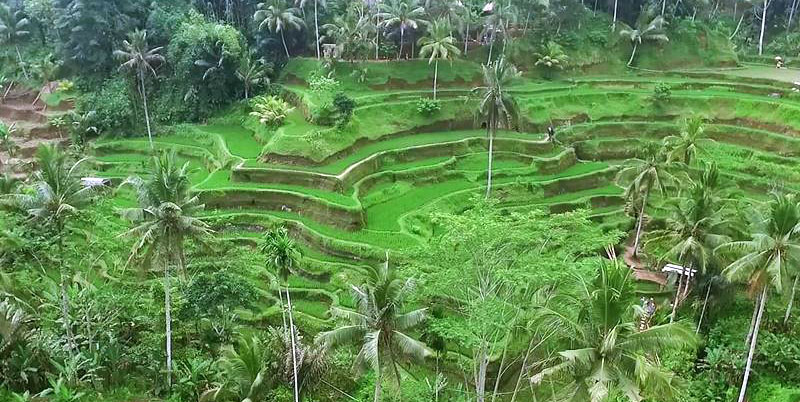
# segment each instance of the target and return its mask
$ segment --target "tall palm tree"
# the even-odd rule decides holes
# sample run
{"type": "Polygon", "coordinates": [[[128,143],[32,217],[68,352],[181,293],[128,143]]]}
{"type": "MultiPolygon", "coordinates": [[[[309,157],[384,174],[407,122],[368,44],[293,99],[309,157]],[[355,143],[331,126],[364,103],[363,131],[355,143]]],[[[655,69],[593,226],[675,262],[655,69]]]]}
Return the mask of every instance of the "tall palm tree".
{"type": "Polygon", "coordinates": [[[639,402],[644,398],[658,396],[659,401],[671,398],[675,391],[674,374],[660,367],[657,356],[662,351],[690,346],[694,341],[694,335],[684,323],[675,323],[653,326],[644,330],[638,330],[639,315],[643,313],[639,305],[631,270],[615,262],[602,264],[598,274],[593,282],[582,281],[578,297],[564,300],[563,311],[543,308],[544,324],[562,331],[571,348],[558,352],[558,357],[546,368],[531,378],[532,384],[538,384],[547,379],[562,379],[564,384],[556,397],[562,400],[600,402],[608,400],[610,389],[621,390],[626,400],[639,402]]]}
{"type": "MultiPolygon", "coordinates": [[[[286,296],[289,321],[289,328],[288,332],[290,340],[292,354],[293,382],[294,388],[295,402],[299,402],[298,368],[295,330],[293,322],[293,316],[292,307],[288,283],[288,279],[298,265],[302,254],[294,241],[289,235],[288,230],[284,227],[280,227],[266,233],[264,241],[261,250],[267,257],[268,263],[272,268],[277,270],[281,281],[284,286],[286,296]]],[[[286,326],[284,321],[284,330],[286,330],[286,326]]]]}
{"type": "Polygon", "coordinates": [[[259,24],[257,29],[262,30],[266,29],[275,34],[280,34],[287,60],[290,56],[285,38],[285,31],[300,30],[305,24],[300,15],[301,13],[299,9],[294,7],[289,7],[285,0],[272,0],[271,4],[263,3],[258,3],[257,10],[254,14],[254,20],[259,24]]]}
{"type": "Polygon", "coordinates": [[[172,382],[172,336],[170,271],[176,269],[183,274],[185,265],[184,241],[191,239],[199,241],[211,231],[206,223],[194,216],[204,208],[197,196],[191,193],[188,168],[188,162],[180,166],[174,151],[153,157],[150,169],[146,177],[133,176],[126,179],[121,186],[131,186],[137,194],[138,207],[123,210],[122,215],[133,223],[133,228],[123,234],[135,238],[128,262],[139,260],[147,268],[154,262],[163,264],[165,302],[165,318],[167,382],[170,389],[172,382]]]}
{"type": "Polygon", "coordinates": [[[417,30],[420,25],[427,25],[427,21],[424,20],[425,14],[425,8],[419,4],[417,0],[390,0],[386,3],[381,3],[379,6],[380,11],[377,16],[382,22],[382,27],[389,28],[397,27],[400,31],[399,49],[397,59],[399,60],[403,53],[405,33],[407,29],[417,30]]]}
{"type": "Polygon", "coordinates": [[[21,9],[13,10],[9,4],[0,3],[0,42],[10,46],[13,45],[16,51],[21,69],[26,79],[29,78],[26,68],[19,49],[19,45],[21,41],[30,36],[30,31],[27,29],[30,23],[28,19],[24,17],[21,9]]]}
{"type": "Polygon", "coordinates": [[[482,67],[484,86],[473,88],[472,93],[481,96],[476,115],[486,123],[488,141],[489,139],[486,199],[491,195],[492,175],[493,142],[498,128],[510,129],[514,127],[518,114],[518,106],[512,95],[506,89],[513,79],[519,75],[517,69],[511,64],[506,62],[504,57],[482,67]]]}
{"type": "Polygon", "coordinates": [[[143,106],[151,152],[153,149],[152,133],[145,84],[145,76],[151,74],[156,77],[155,66],[164,62],[165,58],[158,53],[164,48],[159,46],[159,47],[150,48],[147,41],[147,30],[136,30],[128,35],[128,39],[122,42],[123,49],[113,51],[113,54],[117,59],[121,61],[120,69],[124,69],[134,72],[138,78],[140,95],[142,96],[143,106]]]}
{"type": "MultiPolygon", "coordinates": [[[[321,44],[320,37],[320,31],[318,13],[318,9],[321,4],[323,8],[327,6],[325,0],[313,0],[314,8],[314,20],[315,32],[316,42],[315,40],[316,48],[316,56],[318,60],[321,58],[321,53],[320,48],[321,44]]],[[[297,2],[299,9],[304,9],[308,0],[298,0],[297,2]]]]}
{"type": "Polygon", "coordinates": [[[698,154],[704,152],[703,147],[704,143],[711,140],[705,138],[705,119],[701,116],[694,116],[688,118],[683,122],[679,136],[672,135],[664,138],[664,144],[669,151],[668,158],[671,160],[678,160],[688,166],[698,154]]]}
{"type": "Polygon", "coordinates": [[[444,20],[435,20],[427,36],[421,38],[419,42],[420,46],[420,57],[429,57],[429,63],[435,63],[433,86],[433,99],[436,100],[437,94],[438,65],[440,59],[449,60],[454,55],[460,54],[459,50],[455,45],[455,39],[451,36],[449,23],[444,20]]]}
{"type": "Polygon", "coordinates": [[[639,17],[634,28],[628,27],[621,30],[619,34],[624,37],[629,38],[633,46],[631,55],[627,64],[628,68],[632,65],[639,45],[644,41],[653,41],[666,42],[670,39],[664,34],[663,27],[667,24],[662,15],[649,20],[650,12],[643,10],[639,17]]]}
{"type": "Polygon", "coordinates": [[[674,177],[669,171],[672,166],[665,158],[663,150],[649,146],[644,159],[634,158],[626,161],[619,173],[618,180],[623,182],[629,181],[624,195],[635,209],[636,205],[641,205],[638,215],[638,219],[633,249],[633,256],[638,255],[645,211],[651,192],[654,188],[663,195],[667,185],[674,181],[674,177]]]}
{"type": "Polygon", "coordinates": [[[797,268],[800,263],[800,205],[793,195],[779,194],[769,203],[766,213],[755,207],[751,212],[749,227],[751,240],[735,241],[724,244],[718,248],[735,253],[739,257],[724,269],[723,274],[733,282],[746,282],[751,292],[758,295],[756,303],[759,307],[754,312],[751,331],[749,350],[738,402],[744,402],[763,311],[771,288],[780,294],[785,290],[793,276],[797,275],[797,268]]]}
{"type": "Polygon", "coordinates": [[[670,214],[666,221],[665,229],[655,231],[649,241],[666,243],[671,248],[666,252],[667,257],[676,258],[685,267],[678,280],[670,322],[675,320],[677,307],[688,292],[692,269],[704,274],[713,263],[715,258],[713,250],[717,247],[731,240],[726,234],[726,228],[732,223],[725,218],[725,210],[716,200],[711,193],[711,187],[715,185],[718,177],[718,171],[715,165],[710,165],[706,169],[701,180],[694,184],[685,198],[680,196],[669,201],[670,214]]]}
{"type": "Polygon", "coordinates": [[[67,154],[53,145],[42,145],[37,152],[37,164],[40,169],[34,173],[34,179],[31,185],[32,191],[13,195],[18,205],[29,214],[32,219],[46,225],[52,232],[59,251],[59,257],[63,261],[59,264],[61,313],[69,350],[75,347],[69,312],[70,308],[69,295],[67,291],[71,277],[69,268],[64,261],[64,239],[67,234],[67,222],[72,217],[82,208],[89,204],[93,195],[92,189],[81,184],[81,169],[86,158],[71,163],[67,154]]]}
{"type": "Polygon", "coordinates": [[[356,364],[359,369],[373,369],[376,373],[374,402],[379,402],[381,395],[381,383],[385,369],[392,369],[399,384],[400,378],[397,366],[401,358],[408,358],[419,361],[423,359],[430,353],[424,344],[410,336],[407,332],[417,326],[425,319],[426,309],[420,309],[405,311],[405,299],[413,289],[414,283],[411,279],[400,279],[389,266],[388,257],[386,263],[371,272],[366,284],[352,287],[356,309],[332,308],[332,315],[346,319],[347,323],[333,330],[318,334],[317,340],[327,346],[332,347],[348,343],[359,343],[361,348],[356,358],[356,364]]]}
{"type": "Polygon", "coordinates": [[[508,38],[507,31],[508,24],[515,20],[517,11],[510,3],[504,4],[494,0],[491,12],[484,20],[485,26],[485,35],[487,35],[489,39],[489,49],[487,63],[491,63],[494,52],[494,46],[496,39],[498,33],[502,33],[504,40],[508,38]]]}
{"type": "Polygon", "coordinates": [[[245,99],[249,99],[250,92],[252,88],[262,84],[269,84],[270,81],[268,75],[270,71],[269,67],[267,67],[263,59],[258,59],[256,60],[251,57],[245,57],[236,72],[236,76],[243,83],[245,99]]]}

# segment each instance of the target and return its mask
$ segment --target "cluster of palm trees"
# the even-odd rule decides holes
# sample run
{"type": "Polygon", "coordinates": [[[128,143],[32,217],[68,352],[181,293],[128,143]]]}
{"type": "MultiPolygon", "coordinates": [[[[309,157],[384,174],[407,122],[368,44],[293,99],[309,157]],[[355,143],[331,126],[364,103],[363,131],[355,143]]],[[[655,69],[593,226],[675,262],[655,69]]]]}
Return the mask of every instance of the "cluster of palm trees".
{"type": "Polygon", "coordinates": [[[704,291],[698,292],[703,301],[696,333],[707,316],[707,306],[715,284],[726,281],[744,284],[756,299],[748,340],[749,347],[739,400],[744,401],[760,325],[766,301],[771,293],[789,295],[784,321],[788,322],[791,313],[800,271],[800,203],[795,196],[775,187],[771,201],[746,207],[743,217],[735,211],[732,192],[722,186],[721,174],[714,163],[698,162],[698,156],[712,140],[704,138],[704,120],[700,117],[693,117],[686,120],[679,135],[666,137],[662,148],[651,148],[644,159],[633,159],[620,171],[620,179],[629,183],[626,192],[637,220],[632,251],[633,256],[639,251],[645,218],[645,207],[650,203],[652,190],[656,190],[664,198],[664,206],[668,212],[663,229],[656,230],[648,235],[645,244],[658,244],[667,246],[663,258],[676,259],[684,270],[678,275],[670,320],[675,320],[680,303],[689,296],[692,279],[704,278],[704,291]],[[680,188],[675,196],[667,196],[679,182],[680,188]]]}

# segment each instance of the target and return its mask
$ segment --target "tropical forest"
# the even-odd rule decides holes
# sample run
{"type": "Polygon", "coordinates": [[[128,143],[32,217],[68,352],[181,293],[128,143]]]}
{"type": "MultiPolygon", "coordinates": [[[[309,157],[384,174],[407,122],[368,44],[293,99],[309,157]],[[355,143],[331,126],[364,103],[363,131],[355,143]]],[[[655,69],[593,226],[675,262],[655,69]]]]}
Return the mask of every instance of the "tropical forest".
{"type": "Polygon", "coordinates": [[[0,402],[800,402],[800,21],[800,0],[0,0],[0,402]]]}

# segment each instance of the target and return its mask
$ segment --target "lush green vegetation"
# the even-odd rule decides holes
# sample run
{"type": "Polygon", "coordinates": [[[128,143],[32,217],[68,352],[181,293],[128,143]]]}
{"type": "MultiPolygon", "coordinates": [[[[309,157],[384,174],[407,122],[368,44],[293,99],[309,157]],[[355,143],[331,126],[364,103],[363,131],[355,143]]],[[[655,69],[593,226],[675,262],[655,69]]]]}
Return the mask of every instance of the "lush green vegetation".
{"type": "Polygon", "coordinates": [[[795,1],[744,2],[651,0],[588,2],[577,0],[416,1],[282,0],[0,0],[0,400],[21,402],[266,401],[713,401],[790,402],[800,398],[800,312],[795,301],[800,272],[800,102],[794,85],[796,70],[775,68],[775,54],[791,67],[800,46],[795,1]]]}

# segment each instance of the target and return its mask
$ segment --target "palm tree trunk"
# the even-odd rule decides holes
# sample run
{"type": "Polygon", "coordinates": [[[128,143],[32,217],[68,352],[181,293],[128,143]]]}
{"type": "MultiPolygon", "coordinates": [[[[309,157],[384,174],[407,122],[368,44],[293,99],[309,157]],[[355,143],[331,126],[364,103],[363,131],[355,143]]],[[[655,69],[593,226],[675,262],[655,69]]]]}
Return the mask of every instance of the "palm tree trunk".
{"type": "Polygon", "coordinates": [[[751,321],[749,328],[749,330],[745,340],[745,346],[749,345],[753,332],[757,315],[757,313],[759,302],[758,295],[756,295],[756,299],[754,303],[754,310],[752,314],[751,321]]]}
{"type": "MultiPolygon", "coordinates": [[[[60,281],[59,285],[60,293],[60,306],[63,324],[67,341],[67,348],[71,351],[75,350],[74,337],[70,317],[70,303],[68,291],[68,282],[70,278],[68,274],[66,265],[62,261],[59,267],[60,281]]],[[[59,219],[57,222],[59,255],[62,259],[64,255],[63,246],[64,225],[59,219]]]]}
{"type": "Polygon", "coordinates": [[[487,129],[489,137],[488,161],[487,174],[487,183],[486,200],[490,197],[491,192],[492,180],[492,173],[493,151],[494,128],[494,125],[491,120],[488,123],[489,127],[487,129]]]}
{"type": "Polygon", "coordinates": [[[433,85],[433,100],[435,101],[437,98],[437,88],[438,68],[438,58],[435,62],[435,67],[433,85]]]}
{"type": "Polygon", "coordinates": [[[787,23],[786,32],[788,34],[790,30],[793,21],[798,5],[798,0],[793,0],[791,5],[790,7],[790,11],[787,23]]]}
{"type": "Polygon", "coordinates": [[[29,76],[25,67],[24,64],[18,45],[15,45],[15,47],[18,58],[20,64],[20,68],[21,68],[26,79],[29,79],[29,76]]]}
{"type": "Polygon", "coordinates": [[[140,87],[140,91],[142,96],[144,112],[145,114],[146,124],[149,142],[151,152],[153,151],[154,147],[152,138],[152,134],[149,116],[149,112],[147,102],[147,98],[145,90],[144,79],[144,74],[142,70],[140,70],[139,73],[140,87]]]}
{"type": "Polygon", "coordinates": [[[469,21],[466,21],[466,28],[464,34],[464,54],[465,56],[468,51],[468,47],[469,35],[470,30],[469,29],[469,21]]]}
{"type": "Polygon", "coordinates": [[[479,351],[479,358],[477,375],[476,382],[476,402],[485,402],[485,385],[488,365],[489,363],[489,358],[486,343],[487,342],[483,341],[479,351]]]}
{"type": "MultiPolygon", "coordinates": [[[[375,45],[376,43],[375,56],[375,60],[379,60],[379,48],[380,28],[380,18],[376,16],[376,40],[375,45]]],[[[376,6],[377,8],[377,3],[376,6]]]]}
{"type": "Polygon", "coordinates": [[[638,252],[643,223],[644,214],[645,208],[649,194],[650,189],[648,187],[643,198],[640,213],[638,218],[637,229],[634,243],[633,256],[637,256],[638,252]]]}
{"type": "Polygon", "coordinates": [[[318,15],[318,0],[314,0],[314,20],[315,24],[316,44],[316,49],[317,57],[318,61],[321,57],[320,52],[320,38],[319,34],[318,15]]]}
{"type": "Polygon", "coordinates": [[[495,34],[494,26],[492,26],[492,30],[490,33],[490,44],[487,62],[487,64],[491,62],[493,50],[495,34]]]}
{"type": "Polygon", "coordinates": [[[282,316],[282,324],[284,332],[288,331],[287,330],[286,315],[286,310],[283,301],[282,293],[279,286],[278,290],[279,298],[279,299],[282,316]]]}
{"type": "Polygon", "coordinates": [[[683,269],[682,271],[678,278],[678,284],[673,302],[672,311],[670,317],[670,323],[674,322],[674,317],[675,319],[678,304],[678,300],[680,296],[684,276],[683,273],[683,269]]]}
{"type": "Polygon", "coordinates": [[[293,322],[292,308],[289,289],[287,284],[286,289],[287,303],[289,320],[290,332],[290,338],[292,358],[293,372],[294,398],[294,402],[299,402],[298,371],[297,366],[296,355],[297,357],[295,338],[295,334],[293,322]]]}
{"type": "Polygon", "coordinates": [[[736,28],[733,33],[729,36],[729,40],[731,40],[735,37],[739,30],[742,24],[745,14],[744,12],[741,16],[736,28]]]}
{"type": "Polygon", "coordinates": [[[169,269],[169,262],[165,260],[164,277],[165,307],[165,321],[166,343],[166,355],[167,379],[168,389],[171,389],[171,385],[172,377],[171,379],[172,365],[172,346],[171,311],[171,293],[169,269]]]}
{"type": "Polygon", "coordinates": [[[713,284],[709,282],[708,286],[707,291],[705,296],[700,318],[699,317],[698,323],[696,329],[696,334],[698,334],[702,324],[705,314],[707,308],[707,304],[709,299],[710,294],[713,284]]]}
{"type": "Polygon", "coordinates": [[[374,396],[373,402],[380,402],[381,394],[381,389],[382,391],[381,384],[382,377],[381,374],[382,374],[380,366],[379,365],[376,375],[376,380],[374,396]]]}
{"type": "Polygon", "coordinates": [[[637,50],[638,45],[639,44],[634,41],[634,43],[631,55],[629,60],[627,64],[628,67],[631,67],[637,50]]]}
{"type": "Polygon", "coordinates": [[[404,42],[404,28],[401,24],[401,26],[400,33],[401,31],[400,42],[399,51],[398,53],[397,60],[400,60],[402,54],[404,42]]]}
{"type": "Polygon", "coordinates": [[[762,13],[760,33],[759,40],[759,56],[763,55],[763,44],[765,29],[765,23],[767,15],[768,0],[764,0],[763,8],[762,13]]]}
{"type": "Polygon", "coordinates": [[[758,333],[764,309],[767,297],[767,285],[765,285],[762,291],[756,320],[753,335],[751,341],[746,365],[742,384],[738,400],[738,402],[744,402],[753,358],[757,341],[758,333]]]}
{"type": "Polygon", "coordinates": [[[67,348],[71,351],[75,349],[74,341],[74,337],[71,324],[69,309],[70,304],[69,299],[67,282],[69,281],[69,276],[63,262],[60,265],[60,295],[61,313],[66,336],[67,338],[67,348]]]}
{"type": "Polygon", "coordinates": [[[798,279],[800,279],[800,275],[796,276],[793,284],[790,298],[788,304],[784,319],[784,325],[786,325],[787,324],[790,317],[793,306],[793,303],[795,298],[796,290],[798,282],[798,279]]]}
{"type": "Polygon", "coordinates": [[[617,13],[618,5],[618,0],[615,0],[614,3],[614,7],[612,25],[612,32],[616,30],[617,13]]]}
{"type": "Polygon", "coordinates": [[[287,59],[291,57],[290,56],[287,45],[286,44],[284,33],[284,31],[282,28],[281,33],[281,37],[283,46],[285,50],[285,53],[287,57],[287,59]]]}

